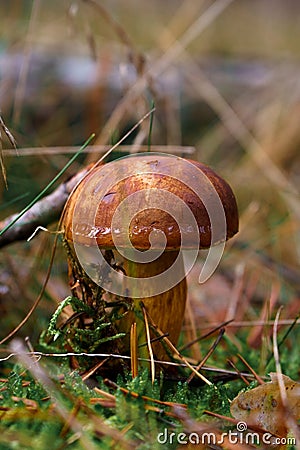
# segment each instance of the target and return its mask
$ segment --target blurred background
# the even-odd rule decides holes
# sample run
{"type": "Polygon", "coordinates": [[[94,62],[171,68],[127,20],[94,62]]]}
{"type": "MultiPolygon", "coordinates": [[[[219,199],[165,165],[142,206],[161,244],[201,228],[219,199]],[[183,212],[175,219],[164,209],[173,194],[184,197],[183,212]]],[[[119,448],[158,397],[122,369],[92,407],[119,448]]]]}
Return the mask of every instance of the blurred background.
{"type": "MultiPolygon", "coordinates": [[[[280,305],[285,305],[281,315],[282,325],[291,323],[299,312],[300,201],[299,196],[300,164],[300,26],[300,3],[296,0],[151,0],[94,0],[70,1],[13,0],[0,3],[1,26],[0,37],[0,105],[1,117],[17,141],[18,153],[14,150],[2,130],[2,156],[7,175],[8,189],[0,178],[1,220],[25,207],[70,159],[69,151],[75,151],[92,133],[96,133],[95,144],[108,146],[115,143],[155,104],[155,109],[151,141],[152,145],[167,145],[174,154],[185,154],[182,146],[192,147],[192,157],[209,165],[228,181],[236,195],[240,213],[240,232],[228,245],[218,270],[205,285],[198,285],[199,265],[189,275],[189,304],[185,326],[187,341],[205,329],[229,319],[236,318],[228,332],[236,333],[238,329],[247,330],[248,343],[255,348],[261,344],[262,321],[273,319],[280,305]]],[[[1,338],[26,315],[41,288],[50,259],[54,236],[42,232],[29,242],[15,243],[1,250],[0,280],[1,338]]],[[[65,257],[60,243],[50,279],[42,302],[32,318],[20,333],[36,340],[59,302],[69,294],[65,257]]],[[[149,118],[123,142],[135,152],[148,141],[149,123],[149,118]]],[[[63,180],[100,155],[96,152],[81,155],[64,175],[63,180]]]]}

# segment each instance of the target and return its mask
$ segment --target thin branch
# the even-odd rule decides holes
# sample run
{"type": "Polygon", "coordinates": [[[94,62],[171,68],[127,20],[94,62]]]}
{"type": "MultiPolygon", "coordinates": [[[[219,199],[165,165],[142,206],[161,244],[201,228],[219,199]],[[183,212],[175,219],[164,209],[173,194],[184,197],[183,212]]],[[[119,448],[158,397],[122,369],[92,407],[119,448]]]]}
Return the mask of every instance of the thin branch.
{"type": "MultiPolygon", "coordinates": [[[[42,156],[52,156],[66,154],[74,154],[78,152],[79,148],[78,146],[58,146],[54,147],[31,147],[18,149],[19,151],[17,155],[14,149],[3,149],[3,154],[5,157],[24,156],[33,156],[37,157],[42,156]]],[[[151,152],[159,152],[175,154],[179,156],[190,157],[195,153],[195,147],[191,146],[169,145],[151,145],[151,152]]],[[[85,154],[93,153],[102,155],[112,148],[108,145],[89,145],[81,152],[85,154]]],[[[132,153],[132,145],[118,145],[118,152],[125,153],[132,153]]],[[[141,145],[137,147],[139,152],[148,152],[148,145],[141,145]]],[[[150,110],[154,112],[154,109],[150,110]]]]}
{"type": "Polygon", "coordinates": [[[45,187],[21,212],[16,215],[13,220],[4,227],[0,232],[0,237],[8,230],[27,212],[51,189],[56,182],[65,172],[71,165],[79,155],[95,136],[93,133],[86,141],[78,151],[67,163],[61,170],[45,187]]]}
{"type": "MultiPolygon", "coordinates": [[[[58,219],[63,209],[65,203],[72,190],[81,179],[85,176],[89,168],[85,168],[82,170],[69,180],[62,184],[50,194],[48,196],[44,197],[33,206],[10,228],[0,236],[0,248],[1,248],[14,242],[28,239],[35,231],[39,227],[45,227],[58,219]]],[[[17,213],[0,222],[0,230],[4,229],[18,217],[19,213],[17,213]]]]}

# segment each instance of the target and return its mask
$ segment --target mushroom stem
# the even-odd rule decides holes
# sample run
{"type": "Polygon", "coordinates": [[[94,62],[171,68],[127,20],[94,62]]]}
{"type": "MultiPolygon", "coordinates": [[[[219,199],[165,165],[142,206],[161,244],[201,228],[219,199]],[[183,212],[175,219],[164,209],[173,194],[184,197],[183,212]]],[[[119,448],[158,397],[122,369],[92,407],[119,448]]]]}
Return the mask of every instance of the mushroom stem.
{"type": "MultiPolygon", "coordinates": [[[[143,358],[149,358],[148,348],[146,344],[146,334],[141,305],[143,304],[148,314],[157,327],[164,333],[166,333],[171,342],[175,345],[177,344],[181,329],[184,316],[187,292],[187,285],[185,276],[181,281],[172,288],[155,296],[139,298],[133,298],[133,309],[126,314],[124,318],[120,320],[120,331],[126,332],[128,337],[132,323],[136,321],[137,327],[137,335],[138,345],[142,345],[139,349],[139,356],[143,358]]],[[[138,278],[148,278],[164,272],[171,266],[177,257],[180,258],[180,270],[184,271],[184,266],[182,257],[178,251],[165,251],[161,256],[154,261],[149,263],[137,263],[125,259],[123,266],[127,276],[138,278]]],[[[165,348],[161,342],[156,342],[152,344],[153,352],[156,358],[162,360],[168,359],[165,348]]],[[[151,338],[156,337],[152,331],[151,338]]],[[[128,342],[126,346],[130,346],[128,342]]]]}

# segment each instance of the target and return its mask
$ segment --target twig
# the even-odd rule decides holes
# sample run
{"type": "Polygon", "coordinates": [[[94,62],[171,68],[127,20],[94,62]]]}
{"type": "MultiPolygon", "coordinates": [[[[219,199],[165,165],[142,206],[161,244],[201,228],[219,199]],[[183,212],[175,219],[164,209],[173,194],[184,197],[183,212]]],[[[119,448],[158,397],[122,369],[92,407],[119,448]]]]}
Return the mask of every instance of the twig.
{"type": "MultiPolygon", "coordinates": [[[[14,137],[7,126],[5,124],[3,119],[0,114],[0,128],[4,133],[7,137],[13,147],[14,147],[13,154],[18,154],[18,152],[16,152],[17,148],[17,144],[15,139],[14,137]]],[[[5,150],[3,150],[4,155],[5,154],[5,150]]],[[[1,134],[0,136],[1,138],[1,134]]]]}
{"type": "MultiPolygon", "coordinates": [[[[263,321],[259,320],[248,320],[235,321],[235,320],[226,325],[230,328],[241,327],[252,327],[264,325],[274,325],[274,320],[263,321]]],[[[283,319],[278,322],[278,325],[300,325],[300,318],[296,318],[296,320],[294,319],[283,319]]],[[[212,322],[203,326],[199,325],[198,328],[201,329],[205,329],[211,326],[218,326],[218,323],[214,322],[212,322]]]]}
{"type": "Polygon", "coordinates": [[[17,241],[29,239],[27,238],[32,235],[39,226],[47,226],[58,219],[63,209],[65,203],[70,193],[76,184],[86,175],[88,168],[85,168],[69,180],[62,184],[50,194],[39,201],[20,217],[18,221],[15,221],[19,214],[15,214],[0,222],[0,230],[7,228],[7,231],[0,236],[0,248],[17,241]],[[11,222],[15,225],[8,229],[7,227],[11,222]]]}
{"type": "MultiPolygon", "coordinates": [[[[0,345],[6,342],[11,338],[21,329],[31,316],[38,306],[44,294],[47,284],[49,280],[50,276],[55,255],[58,238],[58,234],[56,234],[55,237],[50,258],[50,260],[44,282],[40,292],[30,309],[26,315],[13,330],[0,341],[0,345]]],[[[80,149],[68,162],[60,172],[54,178],[27,207],[22,210],[17,216],[0,231],[0,236],[5,232],[7,232],[25,213],[29,211],[44,194],[57,180],[72,163],[80,153],[91,140],[94,136],[93,133],[90,137],[80,149]]],[[[58,225],[58,231],[60,226],[60,222],[58,225]]]]}
{"type": "Polygon", "coordinates": [[[95,136],[93,133],[78,151],[67,163],[63,168],[51,181],[25,208],[19,213],[15,216],[13,220],[6,225],[0,232],[0,236],[1,236],[9,229],[27,212],[34,206],[55,183],[65,172],[79,155],[95,136]]]}
{"type": "MultiPolygon", "coordinates": [[[[17,153],[12,149],[3,149],[3,155],[6,157],[12,157],[32,156],[36,157],[45,156],[52,156],[66,154],[76,154],[80,148],[76,146],[57,146],[55,147],[39,147],[19,148],[17,153]]],[[[179,156],[190,157],[195,153],[195,147],[191,146],[169,145],[151,145],[151,151],[175,154],[179,156]]],[[[108,145],[89,145],[81,152],[85,154],[90,153],[96,153],[102,155],[112,148],[108,145]]],[[[118,145],[118,152],[125,153],[132,153],[132,145],[118,145]]],[[[137,149],[141,152],[148,152],[148,145],[140,145],[137,149]]],[[[152,108],[151,111],[155,111],[152,108]]]]}

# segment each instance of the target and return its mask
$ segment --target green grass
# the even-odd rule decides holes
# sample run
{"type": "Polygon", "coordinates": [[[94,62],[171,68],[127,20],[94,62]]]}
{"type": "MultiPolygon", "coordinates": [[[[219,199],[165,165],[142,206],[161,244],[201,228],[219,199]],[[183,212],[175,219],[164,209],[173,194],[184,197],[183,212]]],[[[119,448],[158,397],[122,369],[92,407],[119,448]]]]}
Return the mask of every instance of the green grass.
{"type": "MultiPolygon", "coordinates": [[[[156,379],[153,385],[146,368],[133,380],[130,374],[118,375],[114,382],[114,388],[109,387],[102,377],[96,376],[85,383],[77,370],[71,372],[67,357],[43,357],[37,362],[30,362],[41,366],[47,377],[44,385],[31,375],[30,366],[24,370],[25,365],[6,363],[6,378],[1,380],[1,396],[0,400],[1,416],[1,429],[0,448],[28,449],[33,447],[39,450],[45,449],[50,441],[52,449],[67,448],[85,448],[80,437],[81,433],[96,448],[125,448],[133,443],[142,449],[161,448],[157,439],[158,435],[167,429],[169,434],[175,432],[176,436],[185,429],[184,424],[179,413],[177,404],[186,404],[189,420],[226,430],[234,428],[232,424],[209,417],[204,411],[208,411],[230,417],[230,402],[246,385],[236,377],[217,381],[217,376],[208,372],[207,376],[213,381],[213,385],[209,386],[193,382],[189,385],[183,381],[173,381],[166,375],[156,379]],[[93,390],[94,386],[114,396],[113,406],[103,403],[103,394],[93,390]],[[62,407],[70,418],[75,417],[78,423],[75,430],[61,414],[62,407]],[[105,426],[103,436],[99,435],[97,420],[101,420],[105,426]],[[171,402],[174,408],[166,404],[158,404],[154,401],[171,402]],[[120,432],[127,430],[121,438],[121,434],[114,434],[114,430],[120,432]],[[49,380],[55,384],[49,389],[49,380]],[[10,436],[14,436],[13,441],[9,444],[10,436]],[[127,395],[121,391],[126,388],[127,395]],[[78,435],[78,425],[81,431],[78,435]]],[[[298,368],[297,364],[298,352],[296,343],[299,342],[299,331],[293,330],[286,343],[292,349],[281,351],[281,362],[284,373],[292,377],[296,375],[298,368]]],[[[236,360],[234,345],[228,351],[227,342],[220,344],[217,348],[213,360],[209,360],[209,364],[214,365],[223,361],[230,353],[232,358],[236,360]]],[[[242,353],[254,370],[258,370],[259,362],[256,351],[248,352],[245,343],[242,353]]],[[[245,372],[245,367],[237,362],[240,370],[245,372]]],[[[177,448],[169,443],[166,448],[177,448]]],[[[250,388],[256,384],[251,382],[250,388]]],[[[275,370],[271,365],[270,370],[275,370]]]]}

